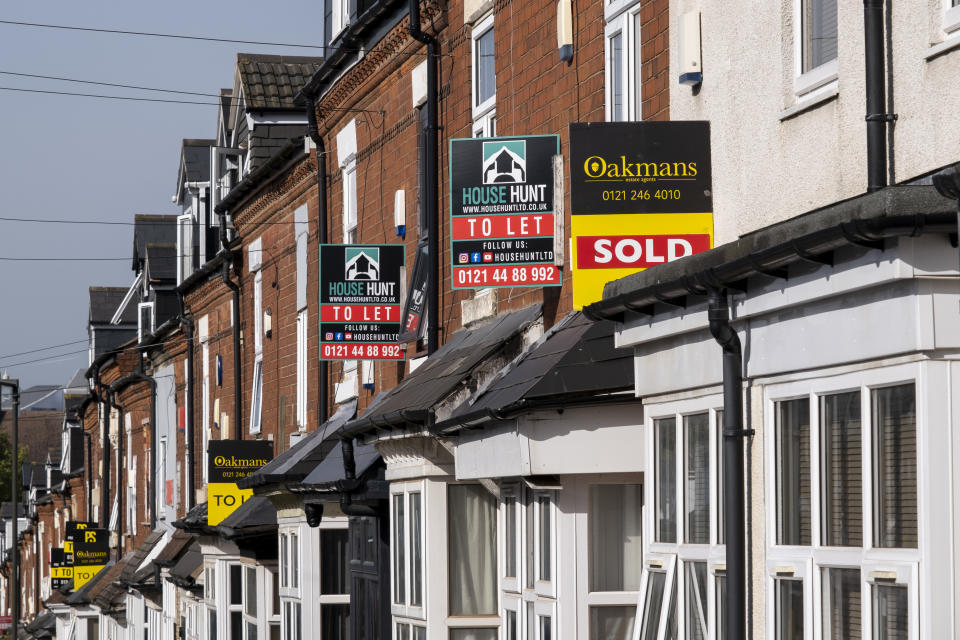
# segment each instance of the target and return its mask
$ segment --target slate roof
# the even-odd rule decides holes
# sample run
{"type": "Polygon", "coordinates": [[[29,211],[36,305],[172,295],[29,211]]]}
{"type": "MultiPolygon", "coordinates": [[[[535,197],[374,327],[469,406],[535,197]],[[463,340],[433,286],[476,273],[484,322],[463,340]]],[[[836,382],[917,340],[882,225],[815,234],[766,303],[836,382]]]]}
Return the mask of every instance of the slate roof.
{"type": "Polygon", "coordinates": [[[467,401],[456,410],[451,417],[435,427],[441,431],[448,431],[455,427],[545,402],[562,398],[564,402],[573,403],[579,398],[632,390],[634,386],[633,353],[631,349],[617,349],[614,344],[614,323],[610,321],[593,322],[580,312],[571,312],[467,401]]]}
{"type": "Polygon", "coordinates": [[[302,138],[306,135],[307,129],[305,122],[304,124],[261,124],[254,128],[250,135],[249,149],[250,161],[250,170],[252,171],[258,168],[284,148],[292,138],[302,138]]]}
{"type": "MultiPolygon", "coordinates": [[[[146,576],[140,575],[145,572],[138,571],[139,567],[156,546],[163,538],[163,532],[159,530],[155,530],[149,534],[139,547],[130,554],[129,560],[123,569],[119,578],[122,583],[131,584],[139,583],[146,576]]],[[[146,566],[144,570],[152,574],[152,568],[146,566]]]]}
{"type": "Polygon", "coordinates": [[[218,525],[220,535],[228,540],[258,535],[277,530],[277,524],[276,509],[268,498],[256,495],[249,498],[218,525]]]}
{"type": "MultiPolygon", "coordinates": [[[[9,520],[11,517],[13,512],[12,507],[12,502],[3,502],[0,506],[0,517],[4,520],[9,520]]],[[[18,502],[17,506],[20,517],[25,517],[26,513],[26,507],[22,502],[18,502]]]]}
{"type": "Polygon", "coordinates": [[[125,589],[119,582],[120,576],[132,558],[133,552],[126,554],[119,562],[101,571],[105,575],[90,591],[88,596],[95,605],[106,611],[113,609],[114,603],[125,593],[125,589]]]}
{"type": "Polygon", "coordinates": [[[210,147],[215,145],[215,139],[184,139],[182,143],[182,161],[183,180],[190,182],[207,182],[210,177],[210,147]]]}
{"type": "Polygon", "coordinates": [[[89,390],[88,382],[85,373],[85,369],[79,368],[64,387],[65,394],[73,394],[86,395],[89,390]]]}
{"type": "Polygon", "coordinates": [[[138,271],[142,260],[146,260],[146,245],[157,243],[176,244],[176,215],[159,215],[137,214],[134,218],[134,241],[132,263],[132,270],[138,271]]]}
{"type": "MultiPolygon", "coordinates": [[[[176,563],[184,549],[194,540],[194,536],[181,530],[175,531],[166,545],[159,553],[154,560],[154,564],[161,567],[169,567],[176,563]]],[[[204,523],[206,516],[206,512],[204,509],[204,523]]],[[[203,503],[205,508],[207,503],[203,503]]]]}
{"type": "Polygon", "coordinates": [[[150,284],[174,283],[176,279],[177,264],[176,260],[177,254],[177,245],[173,243],[148,243],[146,247],[146,275],[150,284]]]}
{"type": "Polygon", "coordinates": [[[258,470],[237,483],[241,489],[251,488],[281,482],[296,482],[302,480],[321,463],[337,444],[337,440],[330,438],[339,428],[355,415],[358,402],[354,399],[338,407],[337,411],[322,425],[317,430],[306,435],[297,444],[283,452],[258,470]]]}
{"type": "Polygon", "coordinates": [[[36,410],[45,410],[64,411],[63,391],[60,385],[36,385],[20,391],[19,407],[21,411],[36,410]]]}
{"type": "Polygon", "coordinates": [[[322,58],[314,57],[286,56],[238,53],[236,70],[247,110],[302,110],[294,102],[294,97],[311,78],[322,62],[322,58]]]}
{"type": "MultiPolygon", "coordinates": [[[[336,490],[336,484],[344,478],[343,454],[341,441],[337,438],[334,448],[329,454],[303,481],[301,485],[302,489],[318,491],[336,490]]],[[[357,478],[363,478],[368,471],[382,459],[380,455],[373,444],[355,446],[354,455],[357,478]]]]}
{"type": "MultiPolygon", "coordinates": [[[[109,324],[128,291],[128,287],[89,287],[89,324],[109,324]]],[[[121,319],[122,324],[137,324],[137,305],[132,304],[127,306],[121,319]]]]}
{"type": "Polygon", "coordinates": [[[34,463],[23,463],[22,468],[22,486],[26,488],[34,486],[46,487],[46,472],[44,464],[34,463]]]}
{"type": "Polygon", "coordinates": [[[52,612],[44,611],[38,614],[33,621],[24,627],[29,637],[38,639],[43,638],[52,638],[55,631],[56,623],[56,617],[52,612]]]}
{"type": "Polygon", "coordinates": [[[541,316],[541,305],[537,304],[518,311],[501,315],[479,327],[460,330],[453,334],[447,342],[398,385],[386,393],[383,400],[360,417],[348,423],[344,428],[345,435],[351,435],[379,427],[400,426],[404,424],[425,424],[435,405],[461,386],[469,377],[476,367],[487,360],[515,338],[541,316]]]}
{"type": "Polygon", "coordinates": [[[196,587],[196,578],[199,574],[203,563],[203,557],[199,543],[195,539],[186,549],[179,559],[169,572],[169,579],[175,584],[183,588],[192,588],[196,587]]]}

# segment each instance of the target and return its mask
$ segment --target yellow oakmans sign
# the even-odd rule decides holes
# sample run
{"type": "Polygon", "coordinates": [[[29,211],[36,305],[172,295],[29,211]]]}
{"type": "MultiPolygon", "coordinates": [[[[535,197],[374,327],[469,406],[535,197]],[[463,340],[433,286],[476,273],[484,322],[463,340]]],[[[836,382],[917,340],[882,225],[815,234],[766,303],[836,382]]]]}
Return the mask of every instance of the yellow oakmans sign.
{"type": "Polygon", "coordinates": [[[665,122],[601,123],[570,124],[571,218],[573,294],[574,309],[602,300],[604,284],[636,272],[710,249],[713,245],[713,226],[709,132],[709,122],[665,122]]]}
{"type": "Polygon", "coordinates": [[[238,481],[256,471],[271,460],[273,455],[273,444],[268,441],[211,440],[208,446],[208,484],[207,525],[212,526],[218,525],[254,494],[252,489],[241,489],[236,485],[238,481]]]}

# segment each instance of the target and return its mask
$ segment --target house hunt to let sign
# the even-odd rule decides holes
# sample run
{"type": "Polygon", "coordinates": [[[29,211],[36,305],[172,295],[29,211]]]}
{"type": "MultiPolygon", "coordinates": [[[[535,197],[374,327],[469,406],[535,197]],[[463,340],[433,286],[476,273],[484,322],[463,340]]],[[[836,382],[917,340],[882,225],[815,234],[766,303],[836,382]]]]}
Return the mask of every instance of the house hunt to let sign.
{"type": "Polygon", "coordinates": [[[709,122],[671,121],[667,122],[587,123],[570,125],[570,150],[573,301],[576,309],[602,299],[604,284],[646,268],[710,249],[713,240],[709,122]]]}
{"type": "Polygon", "coordinates": [[[238,489],[237,481],[248,476],[269,462],[273,457],[273,443],[269,441],[210,440],[208,444],[208,510],[207,525],[212,526],[218,525],[253,495],[253,489],[238,489]]]}
{"type": "Polygon", "coordinates": [[[554,263],[554,237],[555,233],[553,157],[559,153],[559,135],[465,139],[450,140],[450,183],[452,280],[454,289],[525,286],[561,285],[560,270],[554,263]]]}
{"type": "Polygon", "coordinates": [[[399,343],[402,307],[401,288],[402,271],[405,263],[405,247],[401,245],[338,245],[326,244],[320,246],[320,359],[325,360],[402,360],[404,355],[399,343]]]}

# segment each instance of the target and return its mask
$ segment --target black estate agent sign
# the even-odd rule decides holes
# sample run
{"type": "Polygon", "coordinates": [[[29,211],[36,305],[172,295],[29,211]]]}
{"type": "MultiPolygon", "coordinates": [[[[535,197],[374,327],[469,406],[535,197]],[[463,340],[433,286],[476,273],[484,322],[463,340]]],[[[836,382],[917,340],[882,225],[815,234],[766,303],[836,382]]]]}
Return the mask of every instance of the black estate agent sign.
{"type": "Polygon", "coordinates": [[[248,476],[273,459],[273,443],[268,441],[209,440],[208,448],[208,525],[216,526],[253,495],[253,489],[238,489],[237,481],[248,476]]]}
{"type": "Polygon", "coordinates": [[[403,360],[403,353],[398,343],[403,301],[401,297],[401,275],[405,260],[405,248],[401,245],[320,245],[320,358],[324,360],[371,359],[403,360]]]}
{"type": "Polygon", "coordinates": [[[50,569],[51,589],[58,590],[65,588],[71,588],[73,583],[73,572],[72,563],[67,562],[66,554],[63,548],[50,548],[50,569]]]}
{"type": "Polygon", "coordinates": [[[464,289],[495,287],[560,285],[560,271],[554,264],[554,183],[552,158],[559,153],[559,137],[555,135],[517,137],[456,139],[450,141],[450,175],[452,267],[453,289],[464,289]]]}
{"type": "Polygon", "coordinates": [[[109,532],[105,529],[87,528],[76,530],[73,541],[73,585],[75,590],[79,589],[105,567],[109,559],[109,532]]]}

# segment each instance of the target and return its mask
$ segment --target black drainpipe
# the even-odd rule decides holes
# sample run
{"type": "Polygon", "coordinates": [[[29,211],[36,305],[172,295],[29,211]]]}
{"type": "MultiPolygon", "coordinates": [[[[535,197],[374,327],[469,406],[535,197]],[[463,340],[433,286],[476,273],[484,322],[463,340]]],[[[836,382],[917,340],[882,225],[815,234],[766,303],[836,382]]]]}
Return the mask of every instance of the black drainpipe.
{"type": "Polygon", "coordinates": [[[196,444],[194,440],[194,420],[193,409],[194,387],[194,364],[195,360],[194,345],[194,333],[195,325],[191,315],[185,310],[183,293],[178,290],[179,313],[180,325],[185,330],[187,371],[185,397],[185,426],[187,481],[187,502],[186,507],[188,511],[194,506],[195,498],[195,490],[194,467],[196,459],[196,444]]]}
{"type": "MultiPolygon", "coordinates": [[[[111,393],[119,391],[136,382],[144,382],[150,387],[150,479],[148,483],[148,498],[150,502],[150,525],[152,531],[156,526],[157,517],[156,510],[156,491],[157,449],[157,409],[156,405],[157,389],[156,380],[144,372],[143,360],[141,357],[138,370],[125,376],[113,384],[110,388],[111,393]]],[[[120,527],[122,531],[122,511],[118,514],[121,523],[120,527]]],[[[122,437],[118,437],[118,441],[122,443],[122,437]]]]}
{"type": "Polygon", "coordinates": [[[435,38],[420,29],[420,13],[419,0],[409,0],[409,30],[411,37],[427,46],[427,86],[426,109],[427,110],[424,181],[425,185],[425,210],[428,224],[427,235],[427,251],[429,260],[427,286],[428,292],[428,316],[427,347],[428,355],[433,353],[439,348],[439,237],[437,204],[438,200],[438,60],[438,44],[435,38]]]}
{"type": "Polygon", "coordinates": [[[220,238],[222,249],[226,253],[222,269],[222,279],[224,283],[232,292],[233,332],[234,387],[234,420],[235,440],[243,440],[242,424],[241,373],[240,332],[240,287],[230,279],[229,270],[233,263],[233,254],[229,251],[226,230],[226,214],[220,214],[221,219],[220,226],[220,238]]]}
{"type": "Polygon", "coordinates": [[[864,27],[865,49],[867,145],[868,181],[868,191],[872,192],[887,186],[886,123],[894,120],[896,116],[886,113],[885,94],[883,0],[864,0],[864,27]]]}
{"type": "Polygon", "coordinates": [[[86,473],[87,477],[86,522],[92,522],[92,504],[93,486],[92,453],[91,434],[82,426],[86,447],[86,473]]]}
{"type": "Polygon", "coordinates": [[[343,438],[341,442],[345,480],[340,482],[340,503],[341,511],[347,516],[375,517],[379,515],[378,510],[372,506],[353,504],[352,499],[352,494],[361,484],[356,475],[353,440],[352,438],[343,438]]]}
{"type": "Polygon", "coordinates": [[[746,556],[744,490],[744,458],[743,451],[744,437],[753,434],[743,430],[742,352],[739,338],[729,321],[729,309],[726,291],[713,288],[709,290],[708,315],[710,332],[723,351],[723,393],[724,397],[723,438],[723,475],[726,553],[726,580],[727,588],[725,637],[739,639],[746,638],[746,581],[745,560],[746,556]]]}
{"type": "MultiPolygon", "coordinates": [[[[324,244],[328,241],[327,218],[326,176],[326,154],[325,145],[317,124],[314,97],[309,94],[304,94],[307,99],[306,112],[308,123],[308,132],[316,148],[317,166],[318,216],[318,244],[324,244]]],[[[328,362],[322,359],[319,364],[318,397],[318,424],[324,424],[329,414],[328,399],[329,373],[328,362]]]]}

